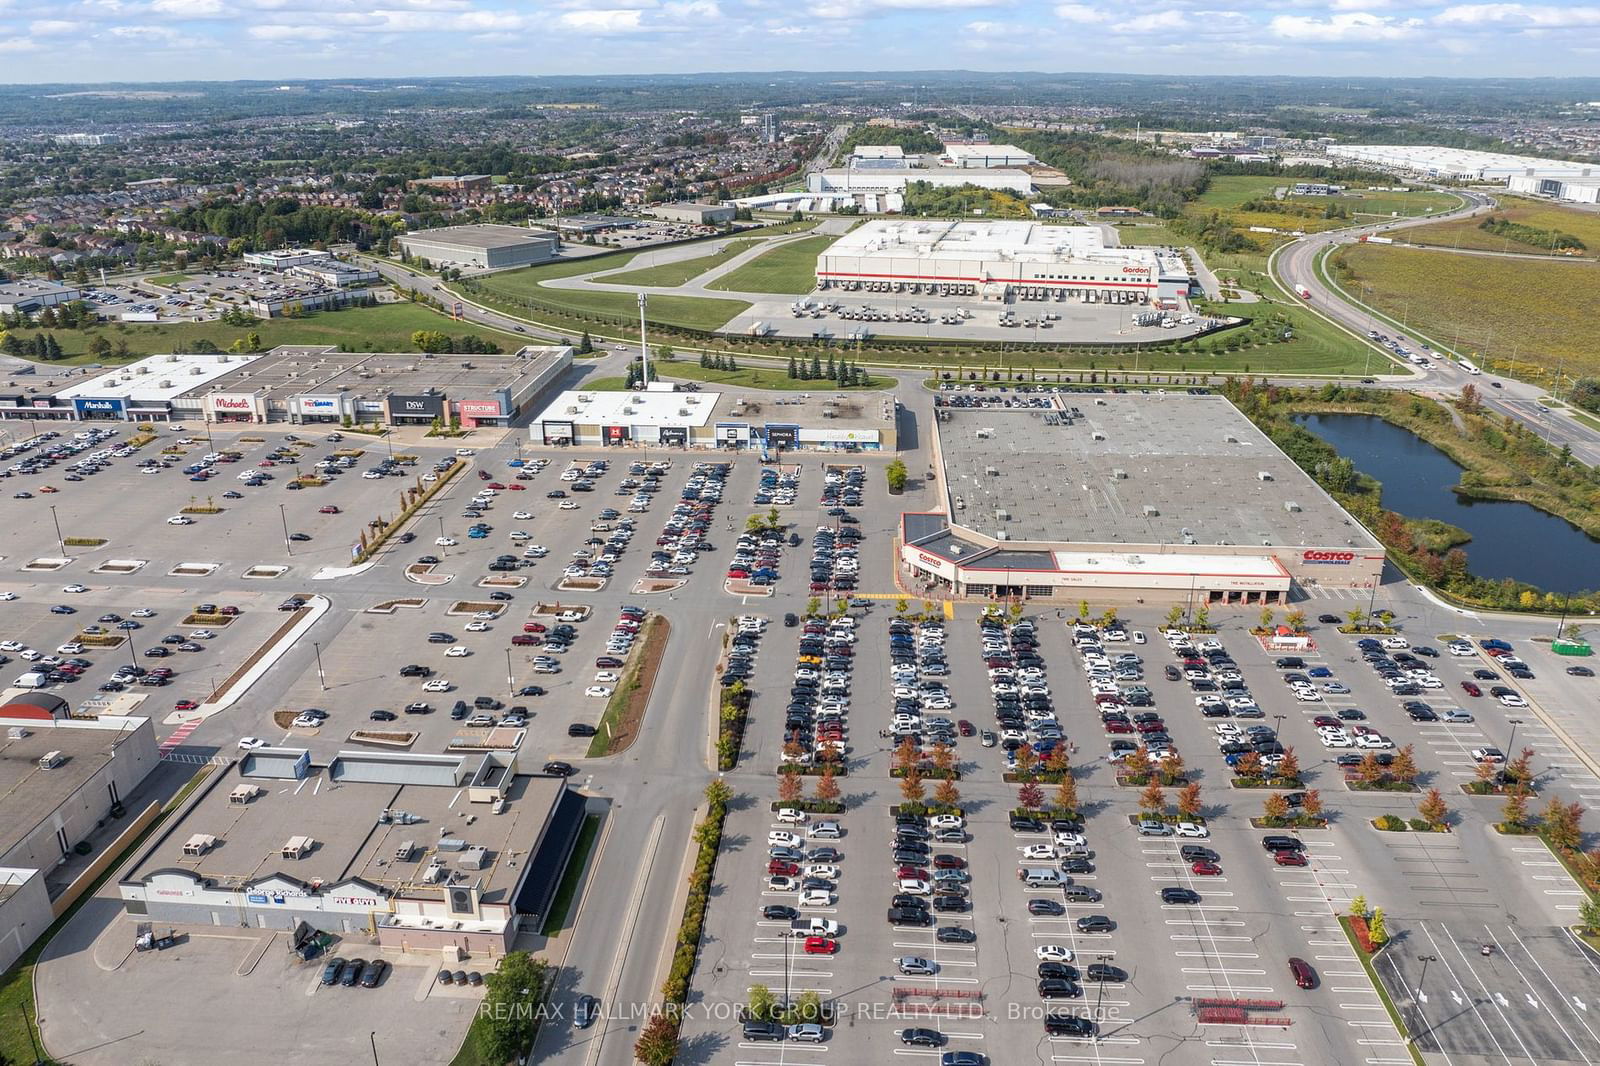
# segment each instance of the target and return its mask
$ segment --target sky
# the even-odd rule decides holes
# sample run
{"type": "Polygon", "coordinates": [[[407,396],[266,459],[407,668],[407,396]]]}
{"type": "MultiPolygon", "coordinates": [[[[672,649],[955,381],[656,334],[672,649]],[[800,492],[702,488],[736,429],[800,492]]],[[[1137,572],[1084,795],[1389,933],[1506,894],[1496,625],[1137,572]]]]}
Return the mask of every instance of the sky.
{"type": "Polygon", "coordinates": [[[1423,5],[1411,0],[1246,0],[1243,6],[1224,6],[1210,0],[812,0],[102,0],[0,0],[0,83],[641,73],[784,70],[920,70],[935,69],[1382,76],[1592,76],[1600,72],[1600,3],[1443,2],[1423,5]]]}

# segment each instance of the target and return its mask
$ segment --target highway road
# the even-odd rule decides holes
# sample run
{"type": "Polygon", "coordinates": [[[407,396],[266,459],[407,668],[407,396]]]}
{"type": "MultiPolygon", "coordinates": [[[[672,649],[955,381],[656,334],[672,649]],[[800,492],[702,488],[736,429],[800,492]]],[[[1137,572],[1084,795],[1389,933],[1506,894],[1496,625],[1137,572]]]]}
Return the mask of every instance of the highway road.
{"type": "MultiPolygon", "coordinates": [[[[1314,267],[1318,258],[1327,248],[1358,241],[1361,237],[1483,213],[1496,206],[1493,198],[1481,192],[1451,189],[1469,202],[1453,212],[1307,235],[1279,248],[1269,259],[1269,272],[1288,293],[1303,285],[1312,295],[1306,305],[1314,312],[1363,338],[1371,331],[1390,336],[1416,352],[1425,344],[1443,355],[1451,350],[1437,338],[1427,337],[1373,313],[1320,280],[1314,267]]],[[[1485,375],[1471,375],[1447,358],[1437,358],[1430,369],[1412,368],[1411,376],[1379,378],[1379,386],[1443,395],[1456,393],[1469,381],[1478,387],[1485,408],[1521,421],[1555,446],[1568,445],[1576,458],[1590,466],[1600,464],[1600,432],[1538,402],[1549,390],[1539,385],[1485,375]]]]}

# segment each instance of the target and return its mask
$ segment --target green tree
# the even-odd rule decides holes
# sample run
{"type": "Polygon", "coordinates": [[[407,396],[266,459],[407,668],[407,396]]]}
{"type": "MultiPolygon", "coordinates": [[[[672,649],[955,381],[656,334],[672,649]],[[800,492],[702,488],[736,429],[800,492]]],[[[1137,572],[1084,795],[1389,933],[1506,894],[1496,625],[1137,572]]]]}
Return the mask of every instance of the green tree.
{"type": "Polygon", "coordinates": [[[1368,925],[1369,936],[1373,945],[1379,947],[1388,942],[1389,936],[1387,932],[1385,915],[1382,907],[1374,909],[1368,925]]]}
{"type": "Polygon", "coordinates": [[[906,486],[908,478],[908,471],[904,462],[897,458],[890,463],[885,469],[885,476],[890,491],[897,494],[903,492],[906,486]]]}
{"type": "Polygon", "coordinates": [[[1165,618],[1166,624],[1168,628],[1176,628],[1184,613],[1183,605],[1179,604],[1174,604],[1170,606],[1165,618]]]}
{"type": "Polygon", "coordinates": [[[1349,914],[1353,917],[1366,918],[1368,911],[1368,904],[1364,894],[1357,894],[1350,902],[1349,914]]]}
{"type": "Polygon", "coordinates": [[[732,787],[719,777],[707,785],[704,791],[705,798],[710,807],[719,809],[724,808],[731,799],[733,795],[732,787]]]}
{"type": "Polygon", "coordinates": [[[112,352],[112,343],[103,336],[96,336],[91,341],[88,348],[89,354],[99,361],[108,358],[112,352]]]}
{"type": "Polygon", "coordinates": [[[1578,912],[1579,920],[1590,935],[1600,934],[1600,899],[1589,897],[1579,904],[1578,912]]]}
{"type": "Polygon", "coordinates": [[[480,1010],[482,1025],[482,1045],[485,1055],[493,1061],[505,1062],[523,1055],[530,1047],[538,1026],[537,1006],[545,994],[549,973],[548,965],[523,951],[514,951],[503,957],[498,967],[486,974],[484,980],[486,991],[480,1010]]]}
{"type": "Polygon", "coordinates": [[[790,356],[787,367],[787,377],[792,380],[798,378],[796,360],[794,356],[790,356]]]}
{"type": "Polygon", "coordinates": [[[1261,629],[1268,629],[1272,627],[1276,612],[1271,606],[1266,606],[1261,610],[1259,623],[1261,629]]]}
{"type": "Polygon", "coordinates": [[[769,987],[763,984],[752,984],[748,990],[748,1011],[753,1018],[759,1020],[767,1020],[772,1017],[776,1004],[775,998],[769,987]]]}
{"type": "Polygon", "coordinates": [[[420,351],[436,354],[448,352],[451,346],[450,338],[444,332],[433,330],[419,330],[413,332],[411,336],[411,344],[420,351]]]}

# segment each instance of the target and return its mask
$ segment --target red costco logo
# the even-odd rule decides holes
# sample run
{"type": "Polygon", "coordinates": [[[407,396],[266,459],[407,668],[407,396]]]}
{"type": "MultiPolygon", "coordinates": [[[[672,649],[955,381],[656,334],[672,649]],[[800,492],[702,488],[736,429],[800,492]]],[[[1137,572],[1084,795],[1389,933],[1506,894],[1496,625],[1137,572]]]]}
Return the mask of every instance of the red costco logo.
{"type": "Polygon", "coordinates": [[[1332,564],[1346,565],[1352,562],[1356,556],[1354,552],[1343,552],[1312,550],[1308,550],[1303,553],[1303,561],[1307,563],[1332,564]]]}

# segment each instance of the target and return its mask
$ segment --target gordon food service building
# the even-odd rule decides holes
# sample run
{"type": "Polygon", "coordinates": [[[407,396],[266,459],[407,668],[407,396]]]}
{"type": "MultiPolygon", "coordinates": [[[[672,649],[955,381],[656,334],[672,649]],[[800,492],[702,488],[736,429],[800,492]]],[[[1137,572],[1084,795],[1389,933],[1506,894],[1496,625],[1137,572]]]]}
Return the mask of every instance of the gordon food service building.
{"type": "Polygon", "coordinates": [[[764,395],[758,400],[707,392],[675,392],[665,385],[641,392],[564,391],[530,423],[530,441],[548,445],[663,446],[762,451],[770,454],[798,450],[833,451],[896,450],[898,404],[889,393],[837,393],[764,395]]]}
{"type": "Polygon", "coordinates": [[[1293,585],[1367,589],[1380,579],[1385,554],[1376,540],[1224,398],[1218,395],[1062,393],[1052,411],[936,408],[936,444],[946,492],[946,511],[902,515],[900,554],[913,581],[979,598],[1079,599],[1093,595],[1171,603],[1274,604],[1286,602],[1293,585]]]}

